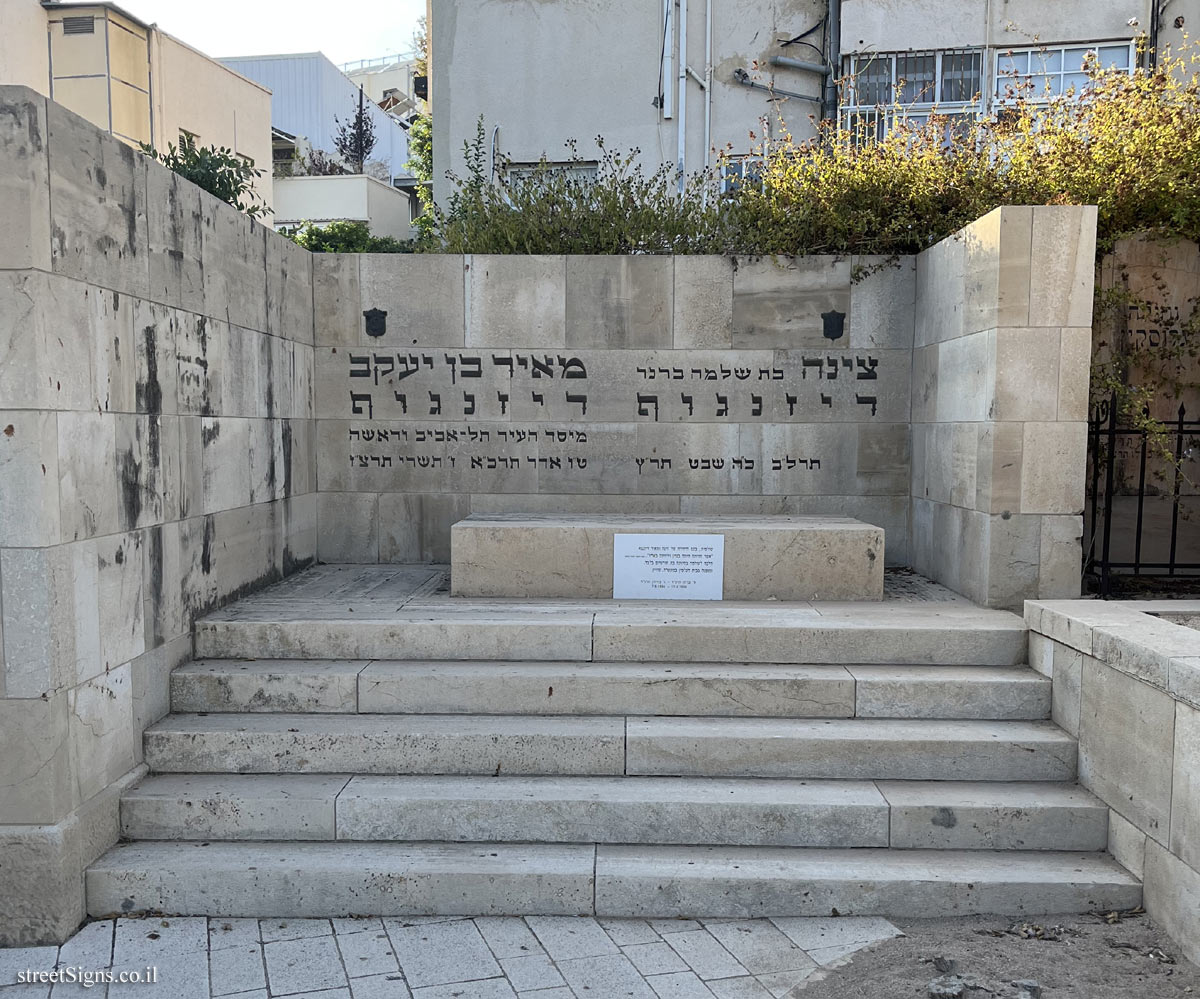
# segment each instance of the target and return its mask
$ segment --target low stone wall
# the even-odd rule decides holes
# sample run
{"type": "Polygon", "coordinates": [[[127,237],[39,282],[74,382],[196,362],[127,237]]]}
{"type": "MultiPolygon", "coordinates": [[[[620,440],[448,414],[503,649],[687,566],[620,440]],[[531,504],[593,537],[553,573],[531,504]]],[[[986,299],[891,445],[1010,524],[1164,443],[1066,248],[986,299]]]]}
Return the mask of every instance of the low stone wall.
{"type": "Polygon", "coordinates": [[[82,869],[116,841],[118,791],[140,773],[143,729],[168,712],[168,674],[191,655],[191,621],[208,609],[312,561],[316,544],[311,413],[313,349],[311,255],[40,96],[24,88],[0,88],[0,431],[0,946],[63,939],[84,917],[82,869]]]}
{"type": "Polygon", "coordinates": [[[1078,601],[1028,602],[1025,609],[1031,666],[1053,680],[1053,720],[1079,739],[1080,782],[1110,806],[1109,850],[1115,858],[1144,882],[1144,907],[1172,934],[1190,960],[1200,963],[1200,631],[1175,621],[1200,622],[1200,601],[1118,602],[1078,601]]]}

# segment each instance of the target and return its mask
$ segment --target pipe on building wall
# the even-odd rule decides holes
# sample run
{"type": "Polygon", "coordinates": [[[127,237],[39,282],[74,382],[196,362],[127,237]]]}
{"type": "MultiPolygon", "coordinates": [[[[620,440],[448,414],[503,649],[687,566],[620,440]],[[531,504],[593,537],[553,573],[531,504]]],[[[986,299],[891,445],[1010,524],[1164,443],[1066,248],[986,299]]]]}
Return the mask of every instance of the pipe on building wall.
{"type": "Polygon", "coordinates": [[[841,0],[828,0],[829,51],[828,58],[830,72],[827,78],[823,106],[824,118],[836,120],[838,113],[838,78],[841,72],[841,0]]]}
{"type": "Polygon", "coordinates": [[[769,64],[777,66],[786,67],[808,72],[819,73],[824,77],[830,74],[830,68],[820,64],[776,55],[769,58],[769,64]]]}
{"type": "Polygon", "coordinates": [[[734,82],[749,88],[765,91],[777,97],[785,97],[797,99],[812,103],[823,104],[824,97],[816,97],[779,89],[752,80],[745,69],[740,68],[735,70],[733,76],[734,82]]]}
{"type": "Polygon", "coordinates": [[[684,188],[686,169],[686,101],[687,73],[687,23],[688,15],[687,0],[679,0],[679,15],[678,90],[677,143],[677,154],[678,190],[682,195],[684,188]]]}
{"type": "Polygon", "coordinates": [[[705,102],[704,133],[704,166],[706,175],[710,164],[711,134],[712,82],[713,75],[712,60],[712,0],[706,0],[706,21],[705,50],[706,56],[704,80],[705,102]]]}
{"type": "Polygon", "coordinates": [[[672,19],[674,0],[664,0],[664,32],[661,68],[662,74],[662,118],[670,120],[673,116],[673,103],[671,94],[673,71],[673,48],[674,40],[672,30],[673,26],[672,19]]]}

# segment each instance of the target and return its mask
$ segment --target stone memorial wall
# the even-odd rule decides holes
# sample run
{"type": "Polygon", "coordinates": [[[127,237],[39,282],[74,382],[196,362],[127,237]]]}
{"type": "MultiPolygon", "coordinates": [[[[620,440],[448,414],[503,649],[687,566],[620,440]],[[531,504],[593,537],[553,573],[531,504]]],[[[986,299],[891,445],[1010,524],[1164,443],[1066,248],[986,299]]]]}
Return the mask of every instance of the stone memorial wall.
{"type": "Polygon", "coordinates": [[[359,561],[449,560],[449,525],[472,512],[679,513],[843,513],[886,527],[889,563],[908,561],[909,424],[915,275],[913,260],[818,257],[784,260],[702,257],[372,256],[315,259],[318,315],[316,413],[322,559],[359,561]]]}
{"type": "Polygon", "coordinates": [[[83,918],[83,868],[118,839],[118,791],[142,775],[142,731],[167,713],[169,671],[192,656],[191,622],[208,609],[311,563],[317,545],[312,442],[312,290],[310,255],[50,101],[23,88],[0,88],[0,562],[0,946],[65,937],[83,918]]]}

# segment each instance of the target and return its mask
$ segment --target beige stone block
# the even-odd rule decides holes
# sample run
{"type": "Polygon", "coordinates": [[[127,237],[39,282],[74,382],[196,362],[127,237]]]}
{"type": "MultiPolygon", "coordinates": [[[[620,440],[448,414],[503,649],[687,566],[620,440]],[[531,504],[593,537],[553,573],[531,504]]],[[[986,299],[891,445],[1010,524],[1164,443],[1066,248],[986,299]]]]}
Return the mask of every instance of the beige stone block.
{"type": "Polygon", "coordinates": [[[1132,622],[1117,624],[1111,627],[1095,627],[1092,633],[1093,654],[1113,668],[1164,690],[1168,689],[1170,664],[1176,658],[1200,654],[1200,632],[1147,614],[1132,622]]]}
{"type": "Polygon", "coordinates": [[[0,269],[37,268],[47,272],[50,268],[51,221],[49,191],[47,100],[42,95],[24,87],[0,86],[0,160],[4,165],[0,172],[0,230],[6,234],[0,246],[0,269]]]}
{"type": "Polygon", "coordinates": [[[0,400],[6,409],[34,409],[55,406],[58,395],[54,390],[55,375],[46,360],[48,349],[48,336],[45,320],[48,295],[46,273],[25,270],[0,272],[0,400]]]}
{"type": "Polygon", "coordinates": [[[1064,206],[1038,206],[1033,209],[1029,326],[1090,328],[1092,318],[1097,210],[1095,206],[1064,206]]]}
{"type": "Polygon", "coordinates": [[[360,312],[358,329],[364,331],[359,343],[392,350],[432,347],[463,347],[465,343],[465,259],[460,254],[363,254],[360,262],[361,310],[377,309],[387,312],[385,334],[377,338],[365,337],[365,325],[360,312]]]}
{"type": "Polygon", "coordinates": [[[224,349],[228,339],[226,323],[182,311],[178,315],[174,339],[177,393],[177,412],[182,415],[209,415],[224,412],[221,395],[222,373],[225,363],[224,349]]]}
{"type": "Polygon", "coordinates": [[[1026,422],[1023,429],[1020,510],[1023,514],[1078,514],[1083,510],[1087,446],[1087,423],[1048,423],[1026,422]]]}
{"type": "Polygon", "coordinates": [[[75,684],[80,662],[91,663],[99,658],[94,546],[85,544],[36,549],[0,549],[4,591],[0,595],[5,647],[5,693],[10,698],[37,698],[52,695],[75,684]]]}
{"type": "Polygon", "coordinates": [[[999,514],[986,516],[988,560],[987,565],[987,606],[1020,610],[1025,599],[1036,596],[1039,590],[1041,518],[1036,516],[999,514]]]}
{"type": "Polygon", "coordinates": [[[26,947],[64,943],[86,918],[83,869],[78,822],[71,818],[56,824],[0,826],[0,937],[0,947],[26,947]]]}
{"type": "Polygon", "coordinates": [[[1059,367],[1061,348],[1059,330],[1042,328],[1036,329],[1005,328],[996,330],[995,389],[995,403],[992,416],[997,421],[1054,421],[1058,419],[1060,375],[1059,367]]]}
{"type": "Polygon", "coordinates": [[[316,561],[318,544],[318,496],[315,492],[299,496],[291,496],[278,505],[282,510],[284,545],[281,560],[281,567],[284,574],[289,575],[308,567],[316,561]]]}
{"type": "Polygon", "coordinates": [[[1079,734],[1083,654],[1059,643],[1051,643],[1053,647],[1052,682],[1052,720],[1070,734],[1078,738],[1079,734]]]}
{"type": "Polygon", "coordinates": [[[979,437],[975,508],[983,512],[994,513],[1014,512],[1020,509],[1020,496],[1024,427],[1019,423],[977,423],[979,437]]]}
{"type": "Polygon", "coordinates": [[[1087,327],[1079,328],[1066,327],[1060,331],[1060,346],[1057,420],[1062,421],[1086,421],[1088,417],[1090,378],[1092,358],[1092,329],[1087,327]]]}
{"type": "Polygon", "coordinates": [[[315,343],[320,346],[350,346],[358,344],[365,335],[361,299],[359,268],[361,255],[349,253],[317,253],[312,258],[315,343]]]}
{"type": "Polygon", "coordinates": [[[936,422],[977,422],[991,419],[994,408],[995,376],[995,332],[980,332],[940,342],[937,349],[937,395],[935,415],[936,422]]]}
{"type": "Polygon", "coordinates": [[[916,261],[916,304],[915,345],[919,347],[943,342],[962,336],[965,329],[965,287],[966,245],[962,234],[954,234],[919,254],[916,261]]]}
{"type": "Polygon", "coordinates": [[[1200,710],[1183,703],[1176,703],[1173,782],[1169,844],[1172,852],[1193,869],[1200,870],[1200,710]]]}
{"type": "Polygon", "coordinates": [[[1146,842],[1146,854],[1144,878],[1144,904],[1148,912],[1173,938],[1186,958],[1194,963],[1200,963],[1200,873],[1152,840],[1146,842]]]}
{"type": "MultiPolygon", "coordinates": [[[[212,515],[211,542],[208,547],[212,567],[209,571],[216,578],[216,595],[218,600],[239,596],[277,581],[282,575],[283,535],[282,526],[283,512],[281,503],[263,503],[252,506],[222,511],[212,515]]],[[[201,547],[202,571],[204,567],[205,548],[201,547]]]]}
{"type": "Polygon", "coordinates": [[[43,546],[57,544],[61,538],[59,498],[59,464],[57,413],[32,410],[0,410],[0,546],[43,546]]]}
{"type": "MultiPolygon", "coordinates": [[[[384,493],[379,495],[379,561],[385,563],[450,562],[451,526],[471,514],[473,497],[465,495],[447,494],[428,495],[384,493]]],[[[520,507],[525,510],[527,505],[521,502],[520,507]]]]}
{"type": "Polygon", "coordinates": [[[1073,599],[1029,601],[1024,610],[1026,624],[1032,631],[1048,636],[1056,641],[1089,654],[1093,652],[1093,632],[1095,628],[1140,621],[1143,613],[1113,602],[1073,599]]]}
{"type": "Polygon", "coordinates": [[[1112,808],[1109,808],[1109,818],[1108,849],[1114,859],[1139,879],[1143,877],[1147,836],[1112,808]]]}
{"type": "Polygon", "coordinates": [[[1031,631],[1029,635],[1029,664],[1032,669],[1044,676],[1052,678],[1056,651],[1059,644],[1045,636],[1031,631]]]}
{"type": "Polygon", "coordinates": [[[53,214],[53,233],[51,241],[51,266],[54,272],[83,280],[120,293],[145,298],[149,291],[146,215],[147,201],[146,159],[129,146],[53,101],[47,104],[50,174],[50,196],[53,214]]]}
{"type": "Polygon", "coordinates": [[[1168,690],[1177,698],[1195,707],[1200,708],[1200,656],[1172,659],[1169,668],[1168,690]]]}
{"type": "Polygon", "coordinates": [[[313,261],[315,254],[269,229],[264,229],[264,242],[266,277],[266,324],[263,328],[266,332],[291,342],[310,345],[314,343],[314,294],[313,261]]]}
{"type": "Polygon", "coordinates": [[[142,532],[133,532],[98,539],[95,544],[98,625],[100,655],[97,671],[115,669],[145,652],[142,532]]]}
{"type": "Polygon", "coordinates": [[[141,764],[143,757],[143,734],[146,728],[170,714],[170,672],[192,658],[191,635],[185,634],[145,652],[131,662],[131,721],[134,738],[133,746],[136,761],[141,764]]]}
{"type": "Polygon", "coordinates": [[[46,698],[0,700],[0,756],[5,762],[5,775],[0,787],[0,812],[7,824],[52,824],[67,815],[78,800],[72,769],[68,720],[67,695],[64,691],[46,698]]]}
{"type": "Polygon", "coordinates": [[[672,344],[674,261],[670,256],[600,256],[579,255],[566,257],[566,346],[574,348],[669,348],[672,344]]]}
{"type": "Polygon", "coordinates": [[[912,348],[915,334],[916,257],[852,256],[851,263],[850,306],[848,319],[849,345],[856,348],[912,348]]]}
{"type": "Polygon", "coordinates": [[[267,276],[265,239],[270,230],[205,192],[200,192],[201,210],[206,220],[203,236],[205,314],[225,323],[259,331],[267,330],[267,296],[266,292],[267,276]]]}
{"type": "Polygon", "coordinates": [[[732,348],[734,262],[730,257],[706,255],[678,255],[673,258],[674,276],[673,348],[678,349],[732,348]]]}
{"type": "Polygon", "coordinates": [[[517,514],[509,516],[473,516],[452,527],[451,578],[453,595],[484,597],[498,596],[603,599],[613,596],[614,538],[616,534],[692,534],[721,535],[724,539],[723,599],[732,600],[881,599],[883,582],[883,532],[878,528],[842,517],[745,517],[687,518],[679,516],[598,517],[531,516],[517,514]]]}
{"type": "Polygon", "coordinates": [[[127,663],[79,685],[68,693],[72,777],[78,789],[78,800],[88,800],[135,766],[135,740],[133,727],[131,666],[127,663]]]}
{"type": "Polygon", "coordinates": [[[1037,596],[1044,599],[1074,598],[1079,597],[1081,590],[1082,538],[1083,528],[1081,516],[1046,515],[1041,517],[1038,587],[1037,596]]]}
{"type": "Polygon", "coordinates": [[[318,557],[324,562],[373,563],[379,562],[379,497],[376,493],[321,492],[318,498],[318,557]]]}
{"type": "Polygon", "coordinates": [[[849,345],[846,333],[839,340],[831,341],[824,337],[823,313],[838,312],[848,319],[851,306],[851,267],[849,259],[825,255],[803,257],[757,257],[738,260],[733,282],[733,347],[746,349],[820,347],[849,345]]]}
{"type": "Polygon", "coordinates": [[[203,255],[205,219],[202,209],[202,193],[198,187],[167,168],[152,164],[147,167],[147,228],[149,256],[149,298],[155,302],[196,313],[204,312],[204,262],[203,255]]]}
{"type": "Polygon", "coordinates": [[[465,257],[466,346],[471,349],[486,347],[512,348],[533,346],[539,349],[561,348],[566,346],[566,257],[559,255],[480,255],[465,257]]]}
{"type": "Polygon", "coordinates": [[[1083,660],[1079,744],[1080,781],[1152,838],[1165,842],[1169,834],[1175,713],[1175,702],[1164,692],[1112,669],[1090,656],[1083,660]]]}
{"type": "Polygon", "coordinates": [[[175,342],[181,320],[179,312],[172,308],[138,299],[133,301],[133,350],[135,357],[135,387],[134,410],[141,415],[177,414],[179,366],[175,342]]]}
{"type": "Polygon", "coordinates": [[[965,246],[965,333],[1000,327],[1022,327],[1028,325],[1031,262],[1029,253],[1033,215],[1031,207],[1005,206],[994,210],[970,225],[961,232],[965,246]]]}
{"type": "Polygon", "coordinates": [[[911,417],[912,423],[921,423],[930,422],[936,419],[938,383],[938,345],[934,344],[916,348],[913,353],[911,417]]]}

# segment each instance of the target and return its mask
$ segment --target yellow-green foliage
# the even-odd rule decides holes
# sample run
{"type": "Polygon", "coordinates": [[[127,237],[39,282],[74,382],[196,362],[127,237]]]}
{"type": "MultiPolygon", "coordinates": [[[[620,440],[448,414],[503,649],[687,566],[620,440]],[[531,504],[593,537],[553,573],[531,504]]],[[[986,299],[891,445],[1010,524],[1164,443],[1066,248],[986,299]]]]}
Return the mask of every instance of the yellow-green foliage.
{"type": "Polygon", "coordinates": [[[798,143],[786,137],[763,143],[762,185],[747,183],[730,196],[717,195],[711,177],[688,177],[680,199],[671,166],[646,175],[636,165],[636,156],[603,152],[595,182],[543,163],[534,180],[512,185],[485,177],[482,131],[467,148],[469,177],[459,181],[449,204],[433,218],[423,248],[456,252],[548,253],[709,252],[772,254],[841,253],[910,253],[922,250],[1001,204],[1098,204],[1100,251],[1121,235],[1143,230],[1200,239],[1200,59],[1190,47],[1183,56],[1162,60],[1156,69],[1128,74],[1091,69],[1091,86],[1081,94],[1047,103],[1030,93],[1014,92],[1000,115],[968,125],[935,116],[922,125],[898,129],[882,140],[859,141],[827,122],[815,139],[798,143]]]}

